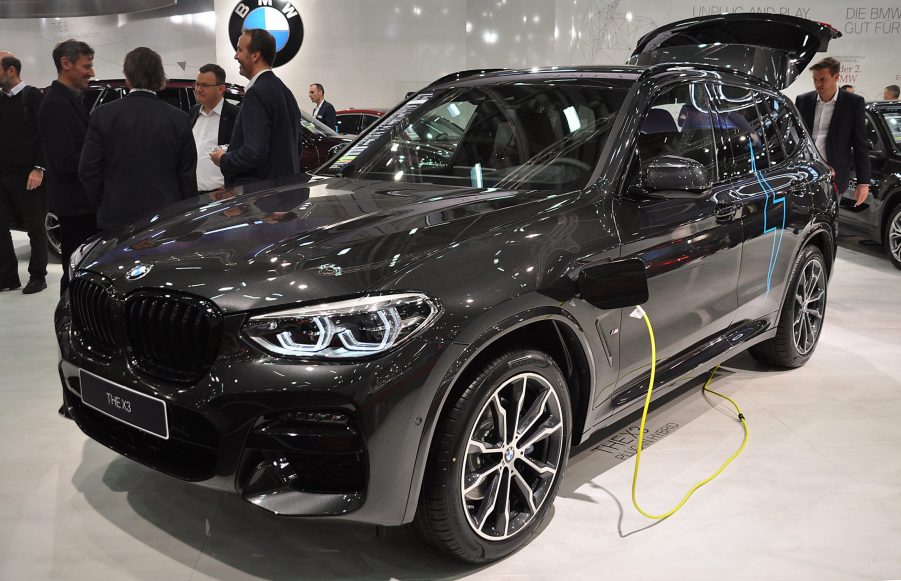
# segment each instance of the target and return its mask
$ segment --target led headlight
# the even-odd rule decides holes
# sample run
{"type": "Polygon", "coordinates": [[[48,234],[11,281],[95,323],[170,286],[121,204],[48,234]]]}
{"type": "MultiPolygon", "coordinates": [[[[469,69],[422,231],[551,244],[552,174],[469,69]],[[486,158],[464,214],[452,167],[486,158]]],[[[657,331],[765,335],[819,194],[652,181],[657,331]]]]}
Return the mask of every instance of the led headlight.
{"type": "Polygon", "coordinates": [[[372,296],[275,312],[251,317],[242,329],[245,336],[266,351],[273,354],[300,357],[335,359],[358,358],[380,353],[397,346],[431,323],[439,312],[439,305],[427,295],[416,293],[372,296]]]}
{"type": "Polygon", "coordinates": [[[72,254],[69,261],[68,268],[69,278],[71,279],[74,275],[74,273],[84,259],[94,248],[101,240],[100,236],[97,238],[89,241],[79,246],[72,254]]]}

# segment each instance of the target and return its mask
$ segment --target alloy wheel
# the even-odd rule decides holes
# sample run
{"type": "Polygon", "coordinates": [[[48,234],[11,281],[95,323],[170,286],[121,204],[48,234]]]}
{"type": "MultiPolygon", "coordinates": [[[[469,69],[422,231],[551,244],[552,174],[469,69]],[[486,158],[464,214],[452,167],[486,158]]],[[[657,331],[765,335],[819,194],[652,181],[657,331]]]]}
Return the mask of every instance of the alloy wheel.
{"type": "Polygon", "coordinates": [[[497,541],[513,537],[533,520],[550,494],[557,474],[562,465],[565,433],[563,414],[558,396],[547,379],[535,373],[521,373],[503,382],[491,395],[480,411],[468,439],[463,465],[461,495],[468,522],[473,531],[482,538],[497,541]]]}
{"type": "Polygon", "coordinates": [[[895,261],[901,263],[901,212],[897,212],[889,226],[888,239],[888,250],[895,261]]]}
{"type": "Polygon", "coordinates": [[[48,242],[52,251],[57,255],[61,255],[61,244],[59,236],[59,221],[56,215],[49,211],[45,216],[45,229],[47,234],[48,242]]]}
{"type": "Polygon", "coordinates": [[[793,335],[795,346],[799,354],[804,355],[808,354],[815,346],[821,329],[825,310],[826,282],[822,265],[819,260],[810,260],[804,267],[795,290],[794,306],[793,335]]]}

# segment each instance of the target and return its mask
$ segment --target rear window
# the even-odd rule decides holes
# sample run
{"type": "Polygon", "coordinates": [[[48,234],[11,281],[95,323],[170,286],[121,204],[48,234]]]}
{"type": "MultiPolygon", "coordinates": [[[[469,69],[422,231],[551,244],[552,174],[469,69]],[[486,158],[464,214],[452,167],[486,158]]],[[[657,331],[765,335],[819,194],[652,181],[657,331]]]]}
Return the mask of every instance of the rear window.
{"type": "Polygon", "coordinates": [[[567,191],[585,186],[596,166],[599,155],[626,95],[625,88],[602,86],[563,86],[548,83],[518,84],[441,89],[421,94],[394,112],[324,171],[329,174],[362,179],[464,186],[482,188],[546,189],[567,191]]]}

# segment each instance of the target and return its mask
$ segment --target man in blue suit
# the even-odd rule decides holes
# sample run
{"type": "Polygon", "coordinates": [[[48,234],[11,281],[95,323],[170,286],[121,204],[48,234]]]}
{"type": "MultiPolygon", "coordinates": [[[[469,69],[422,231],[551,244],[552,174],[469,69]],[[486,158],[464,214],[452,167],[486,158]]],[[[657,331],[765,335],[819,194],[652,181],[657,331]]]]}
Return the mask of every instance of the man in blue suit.
{"type": "Polygon", "coordinates": [[[336,110],[333,105],[324,99],[324,88],[322,84],[318,83],[312,83],[309,89],[309,96],[314,105],[313,116],[331,129],[336,130],[337,126],[336,110]]]}
{"type": "Polygon", "coordinates": [[[283,82],[275,76],[271,69],[276,55],[275,40],[268,31],[261,29],[244,30],[238,41],[235,59],[239,62],[239,73],[250,80],[246,87],[243,101],[237,117],[228,151],[217,148],[209,155],[214,163],[219,166],[225,179],[225,186],[229,187],[298,174],[300,173],[298,152],[301,114],[295,98],[283,82]]]}

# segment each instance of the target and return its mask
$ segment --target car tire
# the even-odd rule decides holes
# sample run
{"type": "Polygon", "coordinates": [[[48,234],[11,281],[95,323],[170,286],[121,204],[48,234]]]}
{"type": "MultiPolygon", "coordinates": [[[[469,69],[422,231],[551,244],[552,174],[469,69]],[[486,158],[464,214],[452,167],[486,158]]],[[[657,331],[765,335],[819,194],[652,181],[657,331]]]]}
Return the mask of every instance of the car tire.
{"type": "Polygon", "coordinates": [[[894,207],[891,211],[884,230],[884,243],[885,251],[889,259],[896,268],[901,269],[901,204],[894,207]]]}
{"type": "Polygon", "coordinates": [[[756,360],[769,365],[786,368],[796,368],[804,365],[812,355],[821,334],[825,313],[827,294],[827,273],[825,261],[821,251],[816,246],[808,245],[800,253],[793,266],[787,292],[781,309],[776,336],[750,348],[750,353],[756,360]]]}
{"type": "Polygon", "coordinates": [[[473,563],[487,563],[503,558],[525,545],[541,528],[556,495],[569,454],[572,422],[567,386],[559,367],[548,354],[533,350],[518,350],[503,354],[484,366],[462,392],[453,394],[438,424],[431,449],[413,528],[429,542],[454,557],[473,563]]]}
{"type": "Polygon", "coordinates": [[[45,228],[48,240],[48,248],[50,253],[57,258],[61,257],[61,244],[59,236],[59,221],[57,216],[51,212],[48,212],[45,216],[45,228]]]}

